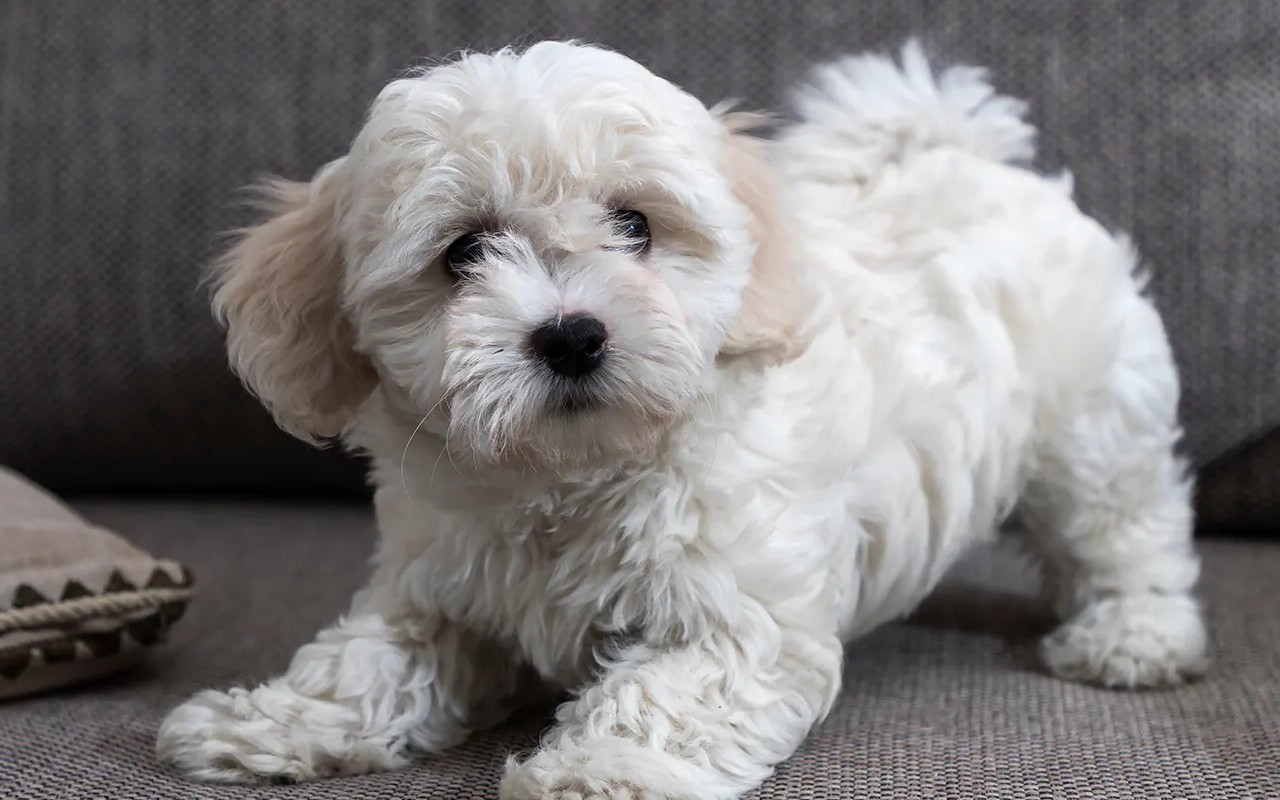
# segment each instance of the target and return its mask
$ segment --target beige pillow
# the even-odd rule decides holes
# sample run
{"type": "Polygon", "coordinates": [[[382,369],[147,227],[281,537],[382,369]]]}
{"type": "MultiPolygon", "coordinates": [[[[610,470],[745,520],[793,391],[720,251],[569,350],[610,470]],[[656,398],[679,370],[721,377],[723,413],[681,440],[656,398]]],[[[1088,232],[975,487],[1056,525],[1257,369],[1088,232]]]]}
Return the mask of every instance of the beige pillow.
{"type": "Polygon", "coordinates": [[[135,664],[144,657],[149,647],[163,640],[173,622],[181,616],[192,593],[192,575],[177,562],[154,559],[111,532],[89,524],[57,500],[10,471],[0,468],[0,699],[97,678],[135,664]]]}

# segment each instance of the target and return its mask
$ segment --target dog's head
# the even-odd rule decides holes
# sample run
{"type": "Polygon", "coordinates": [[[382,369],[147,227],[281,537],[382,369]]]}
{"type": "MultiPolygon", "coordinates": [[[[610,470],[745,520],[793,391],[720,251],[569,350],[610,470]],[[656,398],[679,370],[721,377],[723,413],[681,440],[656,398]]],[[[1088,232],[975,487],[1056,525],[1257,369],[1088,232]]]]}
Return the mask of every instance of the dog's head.
{"type": "Polygon", "coordinates": [[[348,155],[324,167],[309,184],[276,182],[265,185],[270,217],[244,234],[217,266],[215,307],[229,328],[228,345],[233,366],[288,431],[307,439],[339,435],[379,386],[439,430],[452,450],[477,463],[516,462],[554,468],[634,454],[651,446],[701,399],[719,356],[790,346],[795,320],[779,249],[784,239],[767,168],[734,116],[717,113],[622,55],[588,46],[544,42],[522,51],[470,56],[391,83],[381,92],[348,155]]]}

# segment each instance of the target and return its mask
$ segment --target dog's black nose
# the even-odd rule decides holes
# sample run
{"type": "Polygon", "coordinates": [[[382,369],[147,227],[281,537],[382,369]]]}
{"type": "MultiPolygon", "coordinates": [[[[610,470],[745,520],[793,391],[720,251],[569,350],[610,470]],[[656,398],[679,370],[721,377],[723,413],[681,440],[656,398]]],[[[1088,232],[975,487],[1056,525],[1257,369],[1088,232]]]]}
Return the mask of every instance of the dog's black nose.
{"type": "Polygon", "coordinates": [[[568,378],[581,378],[595,370],[603,360],[607,334],[605,327],[597,318],[587,315],[572,315],[550,321],[534,330],[529,338],[532,351],[554,372],[568,378]]]}

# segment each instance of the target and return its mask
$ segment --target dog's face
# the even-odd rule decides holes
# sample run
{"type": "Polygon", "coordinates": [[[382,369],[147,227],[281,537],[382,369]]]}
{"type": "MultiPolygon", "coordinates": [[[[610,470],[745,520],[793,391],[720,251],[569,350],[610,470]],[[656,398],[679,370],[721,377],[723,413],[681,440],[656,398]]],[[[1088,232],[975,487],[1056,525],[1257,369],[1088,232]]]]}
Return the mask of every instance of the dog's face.
{"type": "Polygon", "coordinates": [[[382,92],[348,155],[325,168],[310,185],[275,184],[275,216],[248,233],[221,262],[215,304],[227,320],[232,363],[290,431],[305,436],[340,434],[366,397],[379,386],[473,463],[507,463],[558,468],[643,452],[699,402],[720,354],[784,344],[788,336],[784,281],[770,276],[766,232],[774,228],[765,169],[731,122],[623,56],[589,47],[545,42],[521,53],[474,56],[392,83],[382,92]]]}

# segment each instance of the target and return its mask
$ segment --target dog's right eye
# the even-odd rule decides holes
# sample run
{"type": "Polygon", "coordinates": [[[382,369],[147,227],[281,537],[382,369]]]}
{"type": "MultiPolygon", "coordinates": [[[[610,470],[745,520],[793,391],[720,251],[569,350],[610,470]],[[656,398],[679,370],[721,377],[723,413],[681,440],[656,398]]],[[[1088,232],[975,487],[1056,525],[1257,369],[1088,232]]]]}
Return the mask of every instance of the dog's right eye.
{"type": "Polygon", "coordinates": [[[473,232],[461,236],[448,247],[445,254],[446,266],[450,274],[456,278],[461,278],[467,275],[471,267],[483,257],[484,246],[480,233],[473,232]]]}

